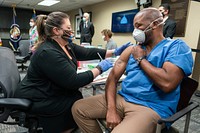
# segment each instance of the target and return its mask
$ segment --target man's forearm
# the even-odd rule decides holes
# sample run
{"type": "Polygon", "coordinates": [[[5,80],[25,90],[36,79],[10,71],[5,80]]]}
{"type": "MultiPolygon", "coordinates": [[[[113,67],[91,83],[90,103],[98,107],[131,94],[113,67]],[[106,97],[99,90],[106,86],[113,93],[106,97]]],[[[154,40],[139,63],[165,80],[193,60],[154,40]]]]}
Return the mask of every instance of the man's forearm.
{"type": "Polygon", "coordinates": [[[107,106],[108,110],[110,110],[114,109],[115,111],[116,107],[116,87],[117,89],[116,83],[112,82],[109,81],[113,79],[109,79],[108,77],[107,82],[109,82],[109,84],[106,84],[106,93],[105,91],[107,106]]]}

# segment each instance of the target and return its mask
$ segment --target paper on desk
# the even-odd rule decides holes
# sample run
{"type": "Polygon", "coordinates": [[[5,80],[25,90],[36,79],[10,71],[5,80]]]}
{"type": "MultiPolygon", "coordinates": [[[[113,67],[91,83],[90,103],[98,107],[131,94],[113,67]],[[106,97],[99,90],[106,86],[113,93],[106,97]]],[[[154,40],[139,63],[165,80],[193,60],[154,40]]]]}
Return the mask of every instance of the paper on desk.
{"type": "MultiPolygon", "coordinates": [[[[92,83],[105,82],[106,82],[106,81],[108,77],[108,75],[102,76],[100,75],[98,76],[94,79],[92,83]]],[[[123,74],[120,78],[119,81],[123,81],[126,77],[127,76],[123,74]]]]}
{"type": "Polygon", "coordinates": [[[96,77],[93,81],[93,83],[101,82],[105,82],[108,77],[108,75],[102,76],[100,75],[96,77]]]}

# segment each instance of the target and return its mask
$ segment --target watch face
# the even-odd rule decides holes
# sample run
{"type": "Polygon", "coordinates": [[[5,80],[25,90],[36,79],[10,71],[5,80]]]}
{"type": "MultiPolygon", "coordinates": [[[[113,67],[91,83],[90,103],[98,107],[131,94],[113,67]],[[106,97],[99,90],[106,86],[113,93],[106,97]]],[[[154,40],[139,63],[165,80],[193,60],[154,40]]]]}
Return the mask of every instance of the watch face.
{"type": "Polygon", "coordinates": [[[144,58],[144,57],[140,57],[139,60],[145,59],[144,58]]]}
{"type": "Polygon", "coordinates": [[[141,56],[143,57],[138,57],[137,60],[136,58],[137,64],[140,64],[141,61],[147,57],[145,56],[141,56]]]}

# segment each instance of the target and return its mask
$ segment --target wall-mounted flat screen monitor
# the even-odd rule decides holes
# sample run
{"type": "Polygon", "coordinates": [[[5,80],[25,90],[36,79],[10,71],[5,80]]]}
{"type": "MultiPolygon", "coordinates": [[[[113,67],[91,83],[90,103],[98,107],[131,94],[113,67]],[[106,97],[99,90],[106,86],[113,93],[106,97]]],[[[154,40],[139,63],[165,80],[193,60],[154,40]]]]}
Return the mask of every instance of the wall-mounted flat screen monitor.
{"type": "Polygon", "coordinates": [[[139,11],[138,9],[133,9],[135,10],[130,10],[118,12],[112,13],[112,26],[111,28],[112,32],[116,33],[120,33],[133,32],[134,27],[133,26],[133,20],[135,16],[139,11]]]}

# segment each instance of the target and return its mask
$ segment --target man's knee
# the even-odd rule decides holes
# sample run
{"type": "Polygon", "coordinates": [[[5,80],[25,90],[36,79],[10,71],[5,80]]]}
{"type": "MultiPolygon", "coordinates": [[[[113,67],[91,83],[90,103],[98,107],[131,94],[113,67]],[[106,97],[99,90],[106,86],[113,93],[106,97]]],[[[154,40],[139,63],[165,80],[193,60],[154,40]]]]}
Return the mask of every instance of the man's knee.
{"type": "Polygon", "coordinates": [[[73,117],[77,116],[79,113],[80,115],[81,109],[80,105],[81,106],[82,105],[79,100],[77,101],[73,104],[71,111],[72,109],[72,113],[73,117]]]}

